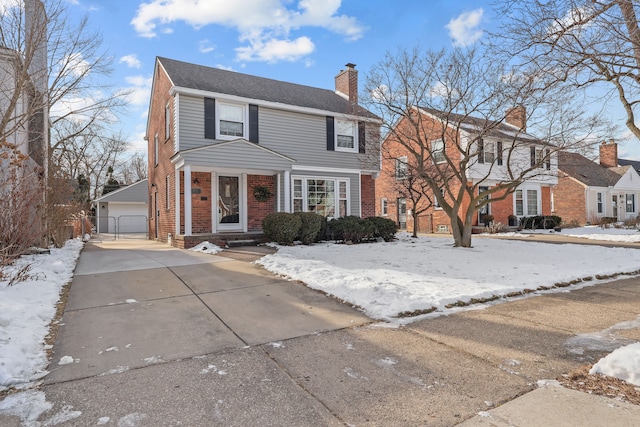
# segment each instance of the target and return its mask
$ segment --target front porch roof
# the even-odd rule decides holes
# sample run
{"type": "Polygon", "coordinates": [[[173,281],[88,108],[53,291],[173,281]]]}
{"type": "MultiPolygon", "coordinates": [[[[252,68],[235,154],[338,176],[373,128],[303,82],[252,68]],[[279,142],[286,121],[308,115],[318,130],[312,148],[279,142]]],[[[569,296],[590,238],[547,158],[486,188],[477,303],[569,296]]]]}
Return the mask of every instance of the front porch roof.
{"type": "Polygon", "coordinates": [[[179,165],[187,164],[193,166],[228,168],[236,168],[266,170],[291,170],[291,166],[296,160],[277,152],[241,138],[237,140],[218,142],[202,147],[194,148],[177,153],[172,159],[173,163],[179,165]]]}

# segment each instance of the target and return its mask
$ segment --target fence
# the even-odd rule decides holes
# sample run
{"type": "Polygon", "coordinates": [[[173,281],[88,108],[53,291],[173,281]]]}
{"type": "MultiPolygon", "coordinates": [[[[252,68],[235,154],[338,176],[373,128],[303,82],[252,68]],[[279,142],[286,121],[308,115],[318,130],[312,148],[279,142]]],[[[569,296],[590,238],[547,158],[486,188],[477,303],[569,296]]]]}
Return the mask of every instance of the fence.
{"type": "Polygon", "coordinates": [[[148,217],[144,215],[122,215],[118,216],[95,216],[89,217],[92,225],[92,233],[100,236],[104,238],[120,239],[125,238],[148,238],[148,217]]]}

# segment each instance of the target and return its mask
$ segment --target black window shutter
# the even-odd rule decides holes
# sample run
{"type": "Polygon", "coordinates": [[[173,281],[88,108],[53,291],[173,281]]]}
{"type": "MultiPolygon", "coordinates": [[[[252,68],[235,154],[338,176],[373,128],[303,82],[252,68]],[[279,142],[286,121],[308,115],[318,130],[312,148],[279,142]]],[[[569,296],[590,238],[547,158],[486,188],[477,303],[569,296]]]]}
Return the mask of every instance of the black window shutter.
{"type": "Polygon", "coordinates": [[[531,148],[530,146],[530,160],[532,168],[536,163],[536,149],[533,145],[531,148]]]}
{"type": "Polygon", "coordinates": [[[363,122],[358,122],[358,145],[359,153],[363,153],[364,154],[366,150],[366,140],[365,123],[363,122]]]}
{"type": "Polygon", "coordinates": [[[478,142],[478,163],[484,163],[484,143],[483,139],[479,139],[478,142]]]}
{"type": "Polygon", "coordinates": [[[503,165],[503,143],[500,141],[498,141],[497,144],[497,164],[499,165],[503,165]]]}
{"type": "Polygon", "coordinates": [[[545,165],[547,170],[550,170],[551,166],[551,160],[550,149],[546,149],[546,153],[545,151],[546,156],[545,165]]]}
{"type": "Polygon", "coordinates": [[[257,144],[259,143],[258,130],[258,105],[249,104],[249,141],[257,144]]]}
{"type": "Polygon", "coordinates": [[[211,98],[204,98],[204,137],[207,139],[216,139],[215,122],[215,99],[211,98]]]}
{"type": "Polygon", "coordinates": [[[330,116],[327,116],[326,118],[327,146],[327,150],[331,151],[335,151],[335,134],[334,121],[334,117],[330,116]]]}

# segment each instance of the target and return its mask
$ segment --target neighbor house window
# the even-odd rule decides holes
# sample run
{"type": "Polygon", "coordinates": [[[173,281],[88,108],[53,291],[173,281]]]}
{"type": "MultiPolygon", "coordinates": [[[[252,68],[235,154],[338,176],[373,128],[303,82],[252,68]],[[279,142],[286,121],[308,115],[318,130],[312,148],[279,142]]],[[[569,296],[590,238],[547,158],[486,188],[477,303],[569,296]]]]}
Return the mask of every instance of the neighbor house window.
{"type": "Polygon", "coordinates": [[[348,180],[344,179],[304,178],[295,178],[293,181],[293,208],[294,212],[314,212],[326,217],[337,217],[349,215],[349,203],[348,180]]]}
{"type": "Polygon", "coordinates": [[[170,104],[167,104],[165,108],[165,140],[168,140],[170,137],[171,117],[171,113],[170,104]]]}
{"type": "Polygon", "coordinates": [[[527,215],[532,216],[538,215],[538,194],[537,190],[528,190],[526,191],[527,197],[527,215]]]}
{"type": "Polygon", "coordinates": [[[170,208],[170,176],[166,174],[165,187],[166,209],[169,210],[170,208]]]}
{"type": "MultiPolygon", "coordinates": [[[[544,151],[535,147],[530,147],[531,153],[531,166],[533,167],[544,168],[545,166],[544,157],[545,159],[544,152],[544,151]]],[[[548,168],[550,169],[550,162],[548,168]]]]}
{"type": "Polygon", "coordinates": [[[350,121],[346,121],[336,120],[336,151],[357,151],[357,143],[356,137],[357,133],[357,128],[355,122],[350,121]]]}
{"type": "Polygon", "coordinates": [[[439,163],[444,162],[446,161],[444,151],[444,141],[442,140],[431,141],[431,153],[434,163],[439,163]]]}
{"type": "Polygon", "coordinates": [[[244,137],[245,109],[242,105],[230,104],[221,102],[218,104],[219,120],[219,131],[220,135],[236,137],[244,137]]]}
{"type": "Polygon", "coordinates": [[[158,143],[158,136],[159,135],[155,134],[154,139],[154,163],[156,167],[158,164],[158,156],[159,152],[158,143]]]}
{"type": "Polygon", "coordinates": [[[519,189],[515,191],[515,207],[516,215],[519,216],[523,216],[524,214],[523,190],[519,189]]]}
{"type": "Polygon", "coordinates": [[[408,175],[408,164],[407,162],[408,160],[406,156],[404,156],[396,159],[395,164],[395,176],[397,180],[407,179],[408,175]]]}
{"type": "Polygon", "coordinates": [[[382,198],[381,201],[381,215],[384,216],[388,216],[388,201],[386,198],[382,198]]]}
{"type": "Polygon", "coordinates": [[[626,194],[626,212],[629,213],[634,213],[635,211],[635,194],[626,194]]]}
{"type": "Polygon", "coordinates": [[[597,198],[597,213],[603,213],[603,193],[599,192],[596,194],[597,198]]]}
{"type": "Polygon", "coordinates": [[[495,147],[493,142],[483,141],[485,140],[480,139],[478,143],[479,145],[478,159],[479,163],[485,163],[492,164],[495,159],[495,147]]]}

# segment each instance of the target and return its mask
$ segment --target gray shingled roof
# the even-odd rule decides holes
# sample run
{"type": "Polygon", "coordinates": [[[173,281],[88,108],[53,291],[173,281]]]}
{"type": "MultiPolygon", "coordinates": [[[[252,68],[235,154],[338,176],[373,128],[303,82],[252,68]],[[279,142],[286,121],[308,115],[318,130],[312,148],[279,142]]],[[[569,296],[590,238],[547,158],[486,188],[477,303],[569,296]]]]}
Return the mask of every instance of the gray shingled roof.
{"type": "Polygon", "coordinates": [[[523,141],[551,146],[551,144],[545,144],[536,137],[525,132],[519,131],[516,127],[503,122],[496,121],[448,112],[444,112],[439,110],[423,107],[419,107],[423,110],[437,117],[442,120],[455,126],[459,126],[461,130],[471,133],[477,133],[482,132],[485,136],[489,136],[511,140],[515,139],[523,141]]]}
{"type": "Polygon", "coordinates": [[[252,99],[285,104],[345,114],[355,114],[370,118],[379,118],[362,107],[353,104],[333,91],[234,72],[226,70],[183,62],[161,57],[157,57],[175,86],[231,95],[252,99]]]}
{"type": "Polygon", "coordinates": [[[137,202],[146,203],[148,196],[148,179],[144,179],[140,181],[106,194],[96,199],[95,202],[137,202]]]}
{"type": "Polygon", "coordinates": [[[604,187],[613,186],[619,181],[621,177],[628,169],[628,167],[607,168],[586,158],[580,154],[567,152],[558,152],[558,169],[577,180],[588,186],[595,186],[604,187]]]}
{"type": "Polygon", "coordinates": [[[630,166],[634,168],[639,174],[640,172],[640,161],[636,161],[624,159],[618,159],[618,164],[621,166],[630,166]]]}

